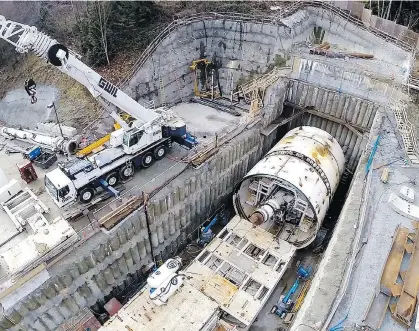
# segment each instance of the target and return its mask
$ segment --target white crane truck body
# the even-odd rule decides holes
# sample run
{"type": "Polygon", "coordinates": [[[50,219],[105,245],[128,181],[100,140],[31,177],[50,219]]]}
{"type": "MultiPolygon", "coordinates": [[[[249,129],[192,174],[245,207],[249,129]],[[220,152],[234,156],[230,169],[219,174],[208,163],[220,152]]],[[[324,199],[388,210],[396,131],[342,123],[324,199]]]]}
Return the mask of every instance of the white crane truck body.
{"type": "Polygon", "coordinates": [[[86,159],[74,159],[66,163],[60,165],[55,169],[45,174],[45,184],[47,191],[56,204],[61,208],[74,202],[78,199],[83,203],[87,203],[91,201],[99,187],[104,188],[108,185],[112,187],[131,178],[135,169],[148,167],[152,164],[154,160],[159,160],[164,157],[171,146],[171,138],[158,139],[154,144],[149,145],[135,154],[126,154],[121,147],[114,147],[106,149],[86,159]]]}
{"type": "Polygon", "coordinates": [[[115,185],[119,181],[124,181],[132,176],[135,168],[141,167],[148,168],[155,160],[159,160],[165,156],[173,141],[190,148],[197,142],[187,134],[185,123],[168,109],[146,109],[122,91],[79,60],[75,53],[35,28],[7,20],[0,14],[0,38],[15,46],[16,50],[21,53],[33,52],[85,86],[90,92],[110,113],[113,118],[123,127],[111,134],[111,147],[93,156],[88,160],[77,159],[65,164],[60,164],[58,168],[45,175],[45,184],[48,192],[56,204],[60,207],[67,205],[79,198],[81,202],[86,203],[91,201],[96,190],[100,186],[104,188],[115,185]],[[130,126],[120,118],[116,111],[117,107],[135,119],[130,126]]]}

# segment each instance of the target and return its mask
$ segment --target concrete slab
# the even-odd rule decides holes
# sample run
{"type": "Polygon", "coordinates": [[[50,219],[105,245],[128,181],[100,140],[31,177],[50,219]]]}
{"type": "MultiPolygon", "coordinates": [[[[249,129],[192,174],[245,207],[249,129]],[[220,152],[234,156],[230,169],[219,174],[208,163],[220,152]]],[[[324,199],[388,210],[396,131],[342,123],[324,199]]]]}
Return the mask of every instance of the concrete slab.
{"type": "Polygon", "coordinates": [[[393,191],[390,195],[389,199],[389,203],[393,208],[396,212],[405,217],[409,218],[413,220],[419,220],[419,206],[417,206],[406,201],[397,196],[393,191]]]}
{"type": "Polygon", "coordinates": [[[211,325],[212,320],[217,320],[217,307],[216,303],[189,284],[184,284],[168,301],[166,305],[157,306],[149,299],[149,288],[137,295],[103,326],[99,330],[104,331],[128,330],[137,331],[142,330],[147,331],[161,330],[182,331],[186,330],[191,331],[209,330],[208,325],[211,325]],[[193,309],[191,305],[195,307],[200,309],[193,309]]]}
{"type": "Polygon", "coordinates": [[[402,186],[399,192],[399,196],[403,199],[411,203],[413,203],[415,199],[415,194],[414,190],[406,186],[402,186]]]}
{"type": "MultiPolygon", "coordinates": [[[[414,184],[417,168],[402,167],[403,160],[388,165],[391,174],[387,185],[380,181],[380,169],[373,170],[370,189],[365,226],[361,235],[364,243],[359,247],[357,259],[345,294],[329,326],[331,328],[347,316],[343,326],[362,325],[368,309],[370,301],[380,281],[380,276],[387,258],[387,253],[390,249],[393,241],[392,237],[399,224],[413,231],[411,220],[395,212],[387,201],[392,192],[397,192],[403,184],[414,184]]],[[[386,116],[381,127],[382,139],[374,159],[374,164],[383,164],[388,162],[390,154],[392,160],[404,157],[404,153],[395,134],[394,127],[386,116]]],[[[387,331],[399,331],[406,329],[397,322],[387,312],[380,330],[387,331]]]]}
{"type": "Polygon", "coordinates": [[[180,103],[171,109],[182,118],[183,118],[187,125],[188,131],[200,138],[214,137],[215,135],[228,130],[233,126],[238,124],[240,121],[240,117],[229,114],[199,103],[180,103]]]}

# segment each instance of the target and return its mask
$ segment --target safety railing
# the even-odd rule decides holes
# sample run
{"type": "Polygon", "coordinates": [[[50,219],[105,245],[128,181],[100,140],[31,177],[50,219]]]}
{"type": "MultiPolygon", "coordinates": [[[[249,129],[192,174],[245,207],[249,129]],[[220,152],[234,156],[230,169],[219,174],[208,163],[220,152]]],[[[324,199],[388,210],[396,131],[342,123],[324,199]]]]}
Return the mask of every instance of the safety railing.
{"type": "Polygon", "coordinates": [[[415,164],[419,163],[417,138],[415,132],[415,128],[408,118],[406,111],[406,104],[402,102],[397,101],[393,99],[390,99],[390,105],[395,115],[396,120],[398,129],[402,138],[406,153],[411,162],[415,164]]]}
{"type": "Polygon", "coordinates": [[[414,72],[416,68],[415,64],[417,59],[416,58],[417,55],[416,48],[412,50],[411,55],[411,59],[409,71],[408,81],[408,88],[412,88],[416,90],[419,90],[419,75],[418,75],[414,72]]]}
{"type": "Polygon", "coordinates": [[[370,26],[366,26],[363,21],[351,15],[349,11],[336,7],[329,3],[321,1],[311,1],[305,3],[309,6],[320,7],[338,15],[357,25],[359,27],[364,30],[372,33],[388,42],[391,42],[396,45],[405,50],[410,52],[414,49],[416,45],[416,41],[412,40],[412,44],[408,43],[385,32],[379,29],[370,26]]]}
{"type": "Polygon", "coordinates": [[[366,26],[364,22],[350,14],[350,12],[334,6],[329,3],[321,1],[298,1],[286,7],[284,10],[279,10],[276,14],[266,15],[256,15],[240,13],[226,13],[222,12],[218,13],[214,12],[199,13],[177,18],[174,19],[166,28],[162,30],[143,52],[134,64],[132,68],[129,72],[118,84],[123,89],[132,78],[152,55],[156,49],[168,35],[180,27],[188,25],[197,22],[208,20],[222,20],[238,22],[247,22],[263,24],[282,25],[281,19],[289,16],[301,9],[308,7],[319,7],[339,16],[356,25],[360,28],[373,34],[409,52],[415,49],[415,45],[408,43],[374,27],[366,26]]]}
{"type": "Polygon", "coordinates": [[[278,17],[269,16],[241,14],[237,13],[221,13],[210,12],[206,13],[202,13],[190,15],[186,17],[178,18],[173,21],[163,30],[159,34],[142,53],[126,77],[117,84],[123,89],[136,73],[152,55],[157,48],[168,35],[180,27],[188,25],[197,22],[201,22],[207,20],[223,20],[249,22],[263,24],[273,24],[277,25],[279,21],[278,17]]]}

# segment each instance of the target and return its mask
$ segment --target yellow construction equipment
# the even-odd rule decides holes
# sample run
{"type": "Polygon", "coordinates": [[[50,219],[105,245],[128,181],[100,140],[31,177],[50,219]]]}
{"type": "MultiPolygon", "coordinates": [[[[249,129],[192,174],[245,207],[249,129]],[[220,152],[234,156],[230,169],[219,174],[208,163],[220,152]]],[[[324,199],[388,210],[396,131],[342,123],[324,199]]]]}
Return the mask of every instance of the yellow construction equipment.
{"type": "Polygon", "coordinates": [[[101,138],[89,145],[84,148],[77,153],[77,157],[83,157],[88,155],[94,151],[92,150],[94,150],[105,144],[106,142],[110,140],[110,134],[107,135],[101,138]]]}
{"type": "Polygon", "coordinates": [[[208,76],[208,66],[213,64],[210,60],[205,58],[203,59],[194,60],[189,68],[194,71],[195,75],[194,88],[194,92],[195,96],[214,99],[220,96],[220,93],[218,87],[218,83],[214,82],[214,71],[215,70],[211,69],[210,76],[208,76]],[[203,87],[201,90],[199,87],[199,80],[201,80],[203,87]]]}
{"type": "Polygon", "coordinates": [[[211,63],[211,61],[205,58],[204,59],[200,59],[196,60],[193,61],[191,66],[189,67],[193,70],[196,70],[198,65],[198,64],[203,63],[204,63],[205,66],[211,63]]]}
{"type": "MultiPolygon", "coordinates": [[[[92,143],[87,146],[81,150],[75,155],[78,157],[83,157],[88,155],[94,151],[96,149],[100,147],[110,140],[110,134],[108,134],[92,143]]],[[[117,130],[121,128],[121,126],[117,123],[115,123],[114,126],[115,130],[117,130]]],[[[125,117],[124,120],[126,120],[125,117]]]]}
{"type": "Polygon", "coordinates": [[[242,84],[237,87],[237,91],[231,94],[231,102],[239,102],[240,99],[244,99],[245,103],[250,104],[250,114],[253,116],[257,114],[264,106],[263,102],[267,88],[276,82],[279,78],[287,76],[291,69],[288,65],[280,68],[279,67],[275,67],[270,71],[257,77],[246,83],[242,84]]]}
{"type": "Polygon", "coordinates": [[[310,287],[311,283],[311,279],[308,279],[303,286],[295,302],[294,306],[292,310],[292,313],[297,313],[301,307],[303,302],[310,287]]]}
{"type": "MultiPolygon", "coordinates": [[[[130,125],[134,120],[135,122],[135,118],[134,118],[130,115],[124,112],[123,112],[118,115],[126,122],[126,123],[130,125]]],[[[114,124],[115,130],[116,130],[122,127],[117,123],[114,124]]]]}

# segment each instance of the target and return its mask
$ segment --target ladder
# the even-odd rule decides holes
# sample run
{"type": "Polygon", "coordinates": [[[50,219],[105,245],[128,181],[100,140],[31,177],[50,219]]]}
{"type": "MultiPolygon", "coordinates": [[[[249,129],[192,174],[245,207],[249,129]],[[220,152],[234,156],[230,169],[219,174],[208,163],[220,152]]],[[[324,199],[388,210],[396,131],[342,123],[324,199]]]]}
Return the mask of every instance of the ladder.
{"type": "Polygon", "coordinates": [[[291,312],[293,313],[297,313],[301,307],[303,303],[311,284],[311,279],[308,279],[303,286],[296,300],[293,308],[291,312]]]}
{"type": "Polygon", "coordinates": [[[228,92],[230,96],[230,101],[233,102],[233,98],[234,82],[234,78],[233,73],[231,68],[228,72],[227,77],[227,82],[226,87],[227,85],[228,92]]]}
{"type": "Polygon", "coordinates": [[[165,95],[164,84],[163,79],[160,72],[159,73],[159,80],[160,96],[161,106],[166,106],[166,100],[165,95]]]}
{"type": "Polygon", "coordinates": [[[306,212],[308,208],[308,202],[297,197],[295,201],[294,209],[300,212],[301,212],[301,216],[299,224],[299,229],[305,232],[307,232],[303,230],[305,215],[306,217],[306,212]]]}
{"type": "Polygon", "coordinates": [[[261,180],[260,179],[257,183],[253,182],[249,187],[250,190],[253,191],[251,197],[246,203],[252,206],[256,206],[257,204],[260,200],[262,196],[265,196],[269,194],[271,186],[265,183],[261,180]]]}
{"type": "Polygon", "coordinates": [[[416,153],[416,139],[412,125],[407,117],[406,110],[406,106],[404,103],[398,102],[394,100],[390,100],[391,107],[395,116],[396,121],[398,130],[401,136],[406,153],[410,161],[414,164],[419,164],[419,159],[416,153]]]}
{"type": "Polygon", "coordinates": [[[282,68],[275,67],[269,72],[258,77],[248,82],[238,86],[238,91],[231,94],[231,100],[232,102],[235,96],[238,100],[241,97],[243,97],[246,103],[251,104],[250,111],[253,115],[257,114],[262,107],[263,109],[263,100],[265,96],[266,89],[274,83],[280,78],[289,76],[291,69],[290,65],[282,68]]]}
{"type": "Polygon", "coordinates": [[[270,190],[270,185],[265,184],[261,179],[258,183],[258,185],[256,193],[256,202],[260,201],[260,200],[263,194],[263,196],[269,195],[268,194],[270,190]]]}
{"type": "Polygon", "coordinates": [[[309,204],[305,201],[299,198],[296,198],[295,205],[294,204],[294,209],[300,212],[304,215],[305,215],[308,205],[309,204]]]}

